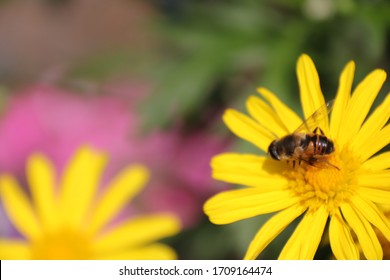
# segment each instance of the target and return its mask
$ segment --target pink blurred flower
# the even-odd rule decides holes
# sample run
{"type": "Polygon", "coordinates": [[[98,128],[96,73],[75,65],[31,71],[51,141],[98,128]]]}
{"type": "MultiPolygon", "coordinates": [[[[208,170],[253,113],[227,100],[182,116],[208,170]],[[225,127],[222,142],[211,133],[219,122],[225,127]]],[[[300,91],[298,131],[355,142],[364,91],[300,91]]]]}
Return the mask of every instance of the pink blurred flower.
{"type": "Polygon", "coordinates": [[[202,205],[206,198],[220,190],[221,186],[211,179],[209,161],[212,156],[221,152],[227,147],[228,143],[215,135],[210,135],[201,130],[183,136],[179,128],[169,131],[154,131],[145,136],[140,136],[140,121],[134,110],[141,96],[145,95],[147,91],[146,87],[138,85],[129,85],[106,88],[110,94],[100,96],[80,94],[46,85],[38,85],[24,90],[12,96],[0,121],[0,172],[11,172],[22,178],[27,157],[33,152],[42,152],[50,158],[59,170],[63,169],[68,159],[81,144],[89,144],[94,148],[107,151],[110,156],[110,165],[105,175],[107,179],[115,172],[125,165],[132,163],[141,163],[148,166],[152,174],[151,181],[137,202],[143,211],[172,211],[177,213],[186,227],[194,226],[203,215],[202,205]]]}
{"type": "MultiPolygon", "coordinates": [[[[215,136],[208,135],[203,132],[194,132],[184,137],[179,134],[174,134],[172,138],[162,149],[165,149],[165,154],[160,160],[152,162],[153,156],[151,154],[149,166],[156,172],[152,178],[150,186],[144,193],[142,202],[145,207],[153,211],[160,210],[171,210],[178,214],[182,219],[184,226],[190,227],[196,224],[202,215],[202,203],[211,195],[223,189],[224,185],[216,182],[211,178],[211,171],[209,166],[210,158],[218,151],[222,151],[226,149],[228,145],[227,141],[223,142],[222,140],[215,136]]],[[[161,139],[168,135],[160,134],[154,136],[161,139]]]]}
{"type": "Polygon", "coordinates": [[[121,158],[123,152],[129,149],[128,133],[135,127],[135,121],[119,100],[106,96],[96,97],[80,96],[68,91],[46,86],[34,86],[12,96],[0,122],[0,170],[15,173],[21,175],[24,169],[24,164],[28,155],[36,151],[42,152],[52,159],[58,168],[62,169],[68,158],[81,144],[88,143],[99,149],[107,150],[113,158],[121,158]]]}

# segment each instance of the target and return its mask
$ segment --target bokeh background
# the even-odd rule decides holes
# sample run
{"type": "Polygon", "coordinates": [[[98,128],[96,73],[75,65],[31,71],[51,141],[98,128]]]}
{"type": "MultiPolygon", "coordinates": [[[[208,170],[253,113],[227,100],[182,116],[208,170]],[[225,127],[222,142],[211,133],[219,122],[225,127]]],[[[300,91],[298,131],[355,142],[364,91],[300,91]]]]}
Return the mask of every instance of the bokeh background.
{"type": "MultiPolygon", "coordinates": [[[[60,172],[79,144],[87,143],[110,153],[110,165],[105,175],[107,180],[124,166],[134,162],[147,164],[153,175],[145,190],[129,207],[129,213],[134,208],[142,212],[173,211],[181,218],[184,228],[180,234],[164,241],[176,248],[180,259],[241,259],[256,232],[268,217],[258,217],[224,226],[212,225],[202,212],[202,204],[215,193],[233,187],[211,179],[209,163],[212,156],[225,151],[249,151],[260,154],[255,148],[233,136],[221,122],[221,115],[226,108],[244,109],[246,97],[256,93],[256,87],[263,86],[275,92],[286,103],[301,114],[295,68],[298,55],[308,53],[316,63],[325,97],[332,100],[337,89],[339,72],[349,60],[355,60],[357,67],[355,83],[375,68],[383,68],[390,74],[390,2],[385,0],[263,0],[143,0],[2,0],[0,6],[0,172],[12,172],[23,182],[25,178],[25,160],[33,151],[42,151],[50,157],[60,172]]],[[[260,258],[275,259],[294,227],[290,227],[263,252],[260,258]]],[[[0,236],[13,236],[17,234],[0,206],[0,236]]],[[[316,258],[330,258],[330,249],[325,245],[320,247],[316,258]]],[[[381,101],[390,88],[387,81],[376,103],[381,101]]]]}

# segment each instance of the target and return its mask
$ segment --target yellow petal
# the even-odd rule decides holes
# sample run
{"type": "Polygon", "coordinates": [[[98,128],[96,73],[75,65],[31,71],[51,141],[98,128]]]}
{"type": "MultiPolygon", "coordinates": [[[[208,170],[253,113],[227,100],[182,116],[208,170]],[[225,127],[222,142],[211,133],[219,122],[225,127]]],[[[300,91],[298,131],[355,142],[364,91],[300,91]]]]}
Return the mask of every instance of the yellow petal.
{"type": "Polygon", "coordinates": [[[259,254],[263,251],[265,247],[269,245],[271,241],[275,239],[288,225],[305,211],[306,209],[295,205],[276,214],[266,222],[258,232],[252,241],[248,249],[244,259],[248,260],[252,260],[256,259],[259,254]]]}
{"type": "Polygon", "coordinates": [[[352,139],[351,144],[351,148],[357,151],[361,149],[365,149],[366,146],[371,145],[372,140],[371,136],[377,134],[383,127],[387,122],[390,116],[390,95],[388,95],[381,105],[377,107],[373,114],[367,119],[361,128],[356,137],[352,139]]]}
{"type": "Polygon", "coordinates": [[[280,174],[285,168],[284,164],[264,157],[248,154],[225,153],[214,157],[211,162],[213,179],[216,179],[231,183],[240,184],[247,186],[259,187],[262,191],[267,191],[284,188],[288,182],[286,178],[280,174]]]}
{"type": "Polygon", "coordinates": [[[172,248],[168,246],[163,244],[156,243],[154,244],[138,248],[122,251],[107,255],[103,255],[98,259],[107,260],[173,260],[177,259],[177,254],[172,248]]]}
{"type": "Polygon", "coordinates": [[[96,233],[120,211],[130,199],[132,199],[142,189],[149,177],[148,171],[145,167],[138,165],[133,165],[124,170],[111,182],[107,188],[107,191],[103,195],[101,201],[97,203],[97,207],[92,213],[91,223],[88,230],[92,233],[96,233]]]}
{"type": "Polygon", "coordinates": [[[253,144],[267,153],[268,147],[275,138],[273,134],[269,131],[260,125],[255,121],[247,116],[233,109],[229,109],[224,112],[223,119],[224,121],[231,131],[239,137],[253,144]]]}
{"type": "Polygon", "coordinates": [[[384,171],[380,171],[373,173],[363,173],[358,176],[358,184],[362,186],[369,187],[380,187],[387,188],[390,192],[390,187],[389,183],[390,179],[390,170],[382,170],[384,171]]]}
{"type": "Polygon", "coordinates": [[[280,138],[288,134],[289,134],[289,130],[285,126],[278,115],[275,112],[268,104],[259,98],[254,96],[250,96],[247,101],[247,109],[249,113],[252,117],[254,119],[260,124],[270,131],[278,138],[280,138]]]}
{"type": "Polygon", "coordinates": [[[346,221],[356,234],[364,254],[367,259],[378,260],[383,258],[383,252],[380,244],[374,230],[373,230],[372,226],[368,223],[364,217],[360,216],[352,206],[344,202],[341,207],[342,214],[346,221]]]}
{"type": "Polygon", "coordinates": [[[106,162],[106,156],[87,147],[81,147],[76,153],[66,168],[65,172],[62,179],[61,185],[60,204],[59,208],[62,213],[62,218],[69,226],[80,227],[84,222],[85,216],[91,205],[92,200],[95,194],[102,175],[102,171],[106,162]]]}
{"type": "Polygon", "coordinates": [[[207,201],[204,206],[204,212],[208,215],[211,222],[217,224],[225,224],[267,213],[275,212],[291,206],[299,202],[298,197],[292,197],[290,193],[285,190],[280,191],[262,192],[255,188],[244,188],[246,189],[233,190],[222,192],[216,195],[207,201]]]}
{"type": "Polygon", "coordinates": [[[343,70],[339,80],[339,86],[335,101],[333,107],[331,118],[330,133],[334,139],[339,139],[339,134],[340,124],[344,118],[345,111],[351,95],[355,69],[355,63],[352,61],[347,64],[343,70]]]}
{"type": "Polygon", "coordinates": [[[379,171],[390,168],[390,152],[386,152],[379,154],[369,159],[362,164],[363,169],[365,169],[375,171],[379,171]]]}
{"type": "Polygon", "coordinates": [[[378,208],[375,204],[370,201],[363,198],[357,195],[355,195],[351,200],[351,202],[354,207],[359,215],[363,217],[372,224],[379,230],[380,230],[387,240],[388,239],[390,242],[390,222],[387,218],[378,208]]]}
{"type": "Polygon", "coordinates": [[[278,259],[294,260],[299,259],[306,260],[310,260],[314,258],[316,251],[321,240],[328,217],[328,213],[324,206],[319,208],[319,209],[313,212],[309,212],[305,214],[303,218],[286,244],[283,249],[278,259]]]}
{"type": "Polygon", "coordinates": [[[3,260],[25,260],[30,259],[31,255],[30,249],[28,244],[24,241],[15,240],[7,239],[0,239],[0,259],[3,260]]]}
{"type": "Polygon", "coordinates": [[[285,170],[285,166],[278,161],[272,160],[267,157],[263,156],[259,156],[252,154],[228,153],[223,153],[213,157],[211,163],[212,168],[219,169],[225,169],[228,171],[234,171],[235,169],[246,170],[253,173],[259,173],[263,175],[268,175],[281,176],[278,174],[285,170]]]}
{"type": "Polygon", "coordinates": [[[212,178],[229,183],[242,185],[252,187],[257,187],[259,192],[264,192],[281,189],[285,188],[287,184],[282,178],[268,177],[263,176],[254,174],[249,175],[244,172],[231,173],[224,171],[213,171],[212,178]]]}
{"type": "Polygon", "coordinates": [[[13,177],[8,175],[2,175],[0,178],[0,196],[2,200],[5,210],[12,222],[19,232],[29,239],[32,239],[39,235],[41,230],[39,223],[29,200],[26,195],[13,177]]]}
{"type": "MultiPolygon", "coordinates": [[[[325,105],[325,100],[321,91],[319,77],[317,71],[313,62],[309,56],[304,54],[299,57],[297,65],[297,73],[300,91],[301,101],[305,118],[307,118],[319,109],[325,105]]],[[[328,132],[328,118],[320,119],[319,127],[328,132]]]]}
{"type": "Polygon", "coordinates": [[[366,187],[359,187],[359,195],[373,202],[380,204],[388,205],[390,200],[390,191],[388,186],[386,190],[381,189],[366,187]]]}
{"type": "Polygon", "coordinates": [[[386,78],[386,73],[382,70],[375,70],[368,75],[357,87],[354,92],[346,109],[340,127],[340,131],[338,141],[340,147],[342,147],[351,140],[355,138],[373,103],[380,89],[386,78]]]}
{"type": "Polygon", "coordinates": [[[330,221],[329,228],[329,232],[330,244],[333,252],[335,256],[338,260],[359,260],[359,250],[357,246],[354,241],[349,228],[345,223],[342,217],[340,212],[337,210],[332,216],[330,221]]]}
{"type": "Polygon", "coordinates": [[[170,214],[155,214],[153,215],[143,216],[129,220],[117,227],[116,227],[100,238],[94,245],[95,250],[103,254],[106,253],[114,252],[122,248],[129,247],[135,248],[160,239],[171,236],[179,232],[180,228],[180,223],[177,217],[170,214]]]}
{"type": "Polygon", "coordinates": [[[31,190],[32,197],[36,208],[37,214],[45,230],[50,231],[54,231],[58,226],[58,218],[54,190],[56,182],[55,173],[54,168],[47,158],[39,154],[35,154],[28,159],[27,168],[27,177],[31,190]]]}
{"type": "Polygon", "coordinates": [[[292,110],[277,98],[275,94],[268,90],[264,88],[261,87],[257,89],[260,95],[270,103],[276,113],[280,118],[284,125],[288,131],[290,133],[294,132],[302,123],[302,119],[292,110]]]}
{"type": "Polygon", "coordinates": [[[383,148],[390,143],[390,125],[386,125],[383,129],[378,132],[371,135],[369,137],[366,142],[366,146],[364,146],[364,149],[360,150],[356,150],[356,154],[358,154],[360,159],[362,163],[363,162],[379,151],[383,148]]]}

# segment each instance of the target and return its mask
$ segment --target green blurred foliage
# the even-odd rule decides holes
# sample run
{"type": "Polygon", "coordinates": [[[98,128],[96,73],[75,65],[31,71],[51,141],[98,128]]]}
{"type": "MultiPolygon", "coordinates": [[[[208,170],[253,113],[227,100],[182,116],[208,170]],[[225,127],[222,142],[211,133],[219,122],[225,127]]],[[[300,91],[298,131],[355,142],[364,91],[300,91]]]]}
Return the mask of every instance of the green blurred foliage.
{"type": "Polygon", "coordinates": [[[135,54],[131,51],[92,58],[74,72],[80,77],[84,74],[100,79],[119,71],[138,69],[143,75],[147,75],[154,87],[153,95],[140,110],[145,118],[146,127],[166,127],[172,125],[178,119],[188,121],[199,116],[212,100],[217,99],[222,106],[232,106],[243,108],[245,97],[255,92],[256,87],[263,86],[272,90],[282,99],[296,109],[299,109],[298,90],[295,74],[295,63],[300,53],[307,53],[312,57],[318,67],[324,92],[328,99],[333,98],[337,88],[338,76],[344,65],[351,59],[355,60],[357,67],[357,80],[363,77],[374,68],[381,67],[388,70],[388,49],[390,18],[390,3],[384,0],[368,1],[333,1],[329,0],[261,1],[246,0],[236,1],[164,1],[152,1],[161,9],[161,13],[149,30],[159,38],[158,44],[135,54]]]}

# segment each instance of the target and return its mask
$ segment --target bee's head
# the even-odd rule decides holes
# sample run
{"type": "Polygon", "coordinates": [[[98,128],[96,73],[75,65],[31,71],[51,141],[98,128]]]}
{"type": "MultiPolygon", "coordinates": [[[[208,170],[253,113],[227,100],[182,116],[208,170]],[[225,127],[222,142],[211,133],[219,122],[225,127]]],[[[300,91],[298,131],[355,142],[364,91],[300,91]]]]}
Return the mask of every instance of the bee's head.
{"type": "Polygon", "coordinates": [[[276,160],[280,160],[280,156],[277,149],[276,140],[275,140],[269,145],[268,149],[268,153],[271,157],[272,159],[276,160]]]}

